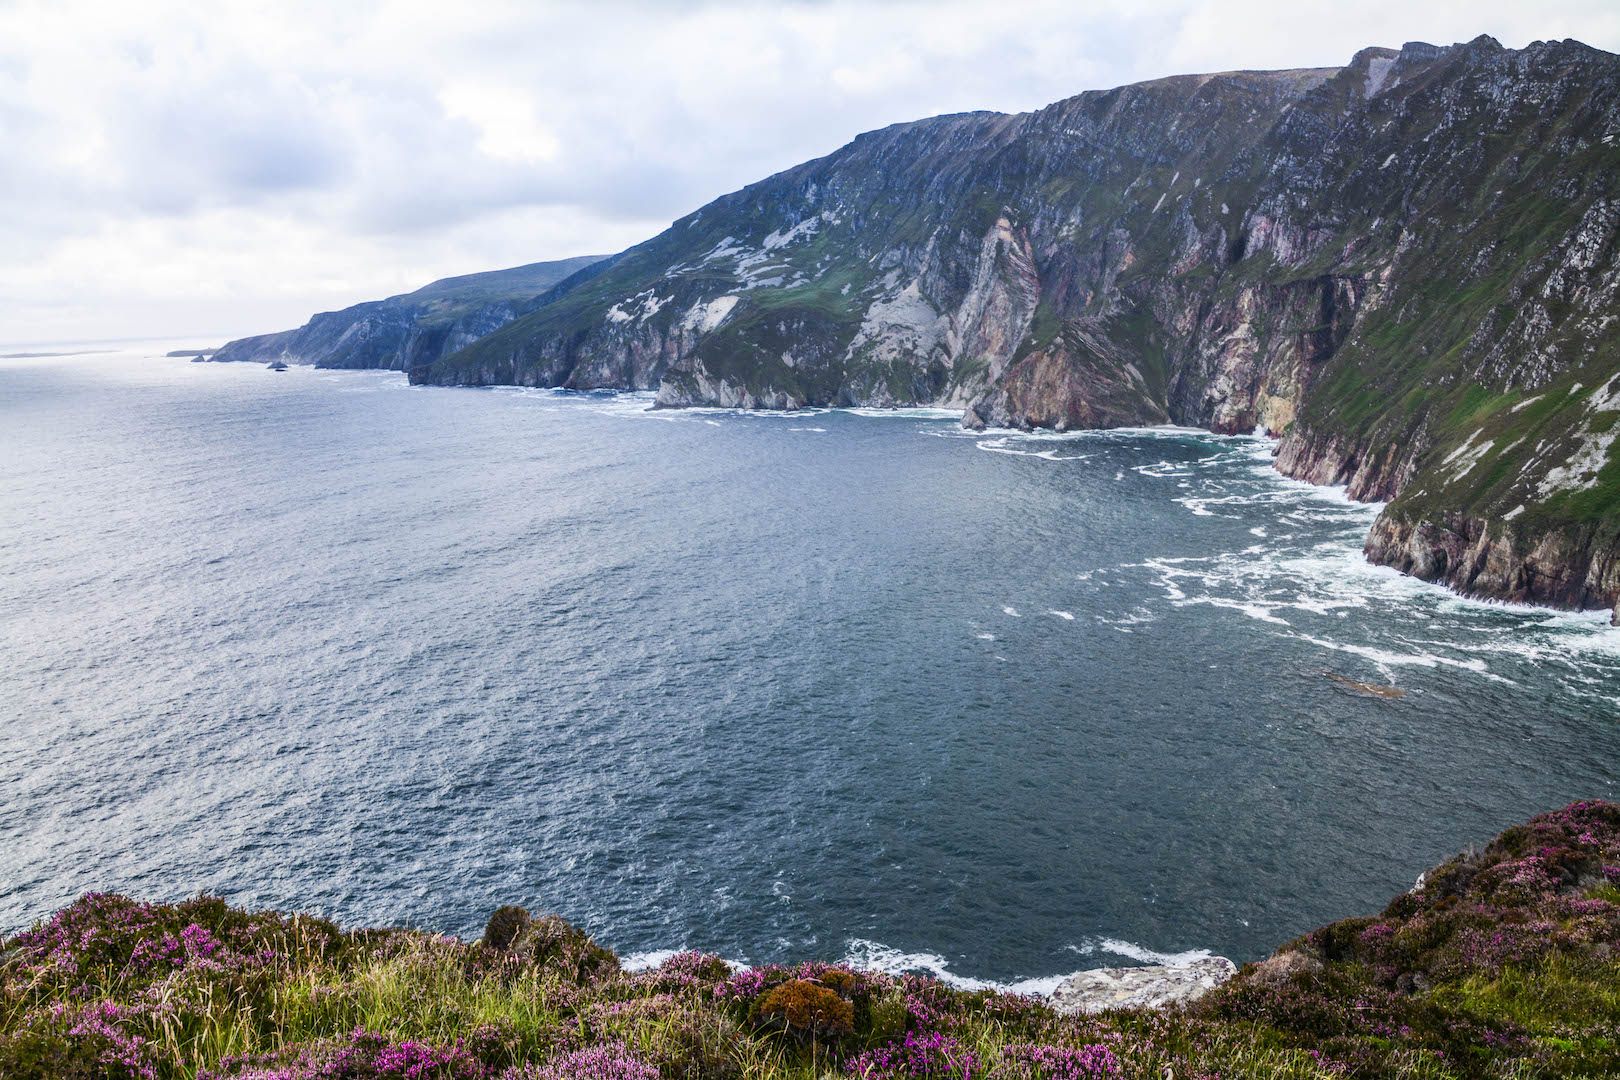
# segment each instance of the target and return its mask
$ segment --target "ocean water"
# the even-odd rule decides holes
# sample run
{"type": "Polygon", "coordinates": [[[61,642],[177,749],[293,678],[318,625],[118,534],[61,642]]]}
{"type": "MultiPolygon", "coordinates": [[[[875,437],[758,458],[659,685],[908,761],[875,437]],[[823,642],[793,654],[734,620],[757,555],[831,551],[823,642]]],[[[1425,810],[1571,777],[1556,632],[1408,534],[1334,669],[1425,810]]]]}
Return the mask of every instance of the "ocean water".
{"type": "Polygon", "coordinates": [[[1322,922],[1376,910],[1431,864],[1532,814],[1577,798],[1613,797],[1620,774],[1620,636],[1603,613],[1571,614],[1474,603],[1362,562],[1359,543],[1376,510],[1276,475],[1267,441],[1167,430],[1034,436],[964,432],[943,412],[649,412],[650,396],[408,387],[400,374],[199,364],[159,357],[169,343],[0,363],[0,927],[14,931],[90,889],[172,899],[207,890],[244,905],[320,911],[353,925],[405,924],[473,936],[501,903],[561,913],[627,956],[695,946],[747,963],[819,956],[1037,990],[1077,968],[1208,951],[1251,960],[1322,922]],[[1404,689],[1396,700],[1361,694],[1330,676],[1404,689]]]}

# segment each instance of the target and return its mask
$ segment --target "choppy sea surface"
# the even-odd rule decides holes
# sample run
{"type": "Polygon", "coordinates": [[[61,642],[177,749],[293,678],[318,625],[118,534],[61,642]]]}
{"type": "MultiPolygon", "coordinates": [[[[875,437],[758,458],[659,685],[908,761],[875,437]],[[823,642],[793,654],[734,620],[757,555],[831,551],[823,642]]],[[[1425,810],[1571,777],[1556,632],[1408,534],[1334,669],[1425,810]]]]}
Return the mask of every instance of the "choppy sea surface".
{"type": "Polygon", "coordinates": [[[1042,435],[962,432],[950,413],[649,411],[650,395],[409,388],[401,374],[203,364],[159,357],[169,342],[0,361],[0,930],[15,930],[91,889],[162,899],[213,891],[239,904],[319,911],[351,924],[404,924],[470,935],[504,902],[564,914],[625,955],[694,946],[747,962],[823,957],[1039,990],[1076,969],[1208,950],[1250,960],[1324,921],[1377,910],[1427,866],[1532,814],[1583,797],[1613,797],[1620,774],[1620,636],[1605,616],[1485,605],[1365,564],[1359,545],[1377,510],[1276,475],[1267,440],[1164,430],[1042,435]],[[1341,680],[1401,688],[1398,700],[1363,694],[1341,680]]]}

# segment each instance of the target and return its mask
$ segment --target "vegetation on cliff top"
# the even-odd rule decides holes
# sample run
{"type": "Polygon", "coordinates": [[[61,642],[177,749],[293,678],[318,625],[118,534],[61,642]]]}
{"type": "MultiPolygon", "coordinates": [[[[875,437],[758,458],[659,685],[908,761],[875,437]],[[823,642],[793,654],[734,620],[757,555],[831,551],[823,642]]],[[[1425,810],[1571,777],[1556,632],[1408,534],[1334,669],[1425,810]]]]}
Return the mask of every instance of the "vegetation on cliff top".
{"type": "Polygon", "coordinates": [[[850,971],[820,962],[739,970],[712,956],[683,952],[650,971],[626,973],[614,955],[562,920],[504,907],[477,943],[408,930],[343,930],[323,918],[237,910],[209,896],[170,906],[93,893],[6,943],[0,955],[0,1075],[9,1078],[237,1078],[241,1080],[564,1080],[850,1076],[883,1080],[926,1078],[1032,1080],[1191,1077],[1614,1077],[1620,1066],[1620,805],[1590,801],[1545,814],[1426,874],[1420,889],[1396,898],[1380,916],[1344,920],[1302,937],[1187,1009],[1060,1017],[1035,997],[954,990],[931,978],[850,971]]]}

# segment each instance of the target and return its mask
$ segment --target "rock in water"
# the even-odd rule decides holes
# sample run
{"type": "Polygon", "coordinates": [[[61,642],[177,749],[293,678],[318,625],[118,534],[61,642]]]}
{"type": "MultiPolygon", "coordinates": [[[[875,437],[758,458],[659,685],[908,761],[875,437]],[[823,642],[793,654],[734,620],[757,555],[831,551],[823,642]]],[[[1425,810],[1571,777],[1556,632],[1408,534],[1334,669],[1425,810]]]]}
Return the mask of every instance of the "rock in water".
{"type": "Polygon", "coordinates": [[[1059,1014],[1070,1015],[1122,1008],[1149,1008],[1192,1002],[1236,974],[1236,964],[1224,957],[1210,957],[1183,964],[1140,967],[1105,968],[1080,972],[1061,983],[1052,995],[1051,1005],[1059,1014]]]}
{"type": "Polygon", "coordinates": [[[1357,695],[1367,697],[1376,697],[1393,700],[1406,696],[1406,691],[1396,687],[1361,682],[1333,672],[1325,670],[1321,673],[1329,679],[1357,695]]]}

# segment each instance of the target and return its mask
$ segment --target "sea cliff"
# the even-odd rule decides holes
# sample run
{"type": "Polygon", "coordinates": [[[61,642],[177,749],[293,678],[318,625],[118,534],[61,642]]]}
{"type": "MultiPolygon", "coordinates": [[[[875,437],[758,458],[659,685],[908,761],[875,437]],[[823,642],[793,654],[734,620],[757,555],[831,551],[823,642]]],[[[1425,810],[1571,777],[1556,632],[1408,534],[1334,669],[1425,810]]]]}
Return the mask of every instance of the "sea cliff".
{"type": "Polygon", "coordinates": [[[1483,597],[1581,607],[1620,605],[1620,462],[1610,458],[1620,408],[1620,58],[1574,41],[1538,41],[1516,51],[1483,36],[1462,44],[1364,48],[1339,67],[1185,75],[1079,95],[1026,114],[963,113],[892,126],[708,203],[651,239],[532,294],[427,317],[406,297],[318,317],[302,330],[227,346],[217,359],[295,356],[330,365],[398,366],[423,386],[510,385],[655,390],[659,407],[941,406],[962,409],[967,427],[1078,429],[1176,423],[1228,434],[1262,427],[1280,436],[1279,470],[1390,505],[1367,541],[1367,557],[1483,597]]]}
{"type": "Polygon", "coordinates": [[[715,201],[467,348],[409,368],[413,383],[656,389],[659,406],[941,405],[963,409],[966,426],[1068,429],[1176,423],[1227,433],[1263,427],[1283,438],[1276,465],[1291,477],[1347,486],[1352,497],[1391,503],[1367,547],[1369,557],[1485,597],[1610,608],[1620,601],[1620,466],[1608,457],[1620,396],[1620,58],[1568,40],[1511,50],[1484,36],[1462,45],[1364,49],[1339,68],[1181,76],[1078,96],[1029,114],[967,113],[893,126],[715,201]]]}

